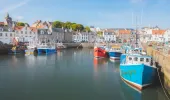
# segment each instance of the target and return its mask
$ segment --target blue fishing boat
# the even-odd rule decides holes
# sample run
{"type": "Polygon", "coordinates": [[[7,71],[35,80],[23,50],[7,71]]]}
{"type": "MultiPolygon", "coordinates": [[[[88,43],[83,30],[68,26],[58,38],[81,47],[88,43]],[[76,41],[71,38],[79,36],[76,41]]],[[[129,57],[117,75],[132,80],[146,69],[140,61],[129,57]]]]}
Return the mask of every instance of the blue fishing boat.
{"type": "Polygon", "coordinates": [[[55,45],[48,44],[46,43],[42,43],[42,44],[37,46],[37,50],[36,50],[38,54],[44,54],[42,53],[47,54],[56,53],[56,50],[55,45]]]}
{"type": "Polygon", "coordinates": [[[109,51],[109,54],[110,60],[115,61],[119,61],[120,59],[121,53],[122,55],[121,47],[117,45],[113,46],[112,47],[109,51]]]}
{"type": "MultiPolygon", "coordinates": [[[[153,63],[152,57],[146,55],[140,54],[142,53],[137,53],[137,52],[136,48],[135,51],[130,53],[124,54],[121,55],[120,71],[120,75],[123,80],[124,81],[130,85],[134,87],[139,90],[141,90],[145,87],[152,84],[155,78],[156,70],[156,68],[154,64],[153,63]]],[[[140,50],[139,52],[141,52],[140,50]]]]}

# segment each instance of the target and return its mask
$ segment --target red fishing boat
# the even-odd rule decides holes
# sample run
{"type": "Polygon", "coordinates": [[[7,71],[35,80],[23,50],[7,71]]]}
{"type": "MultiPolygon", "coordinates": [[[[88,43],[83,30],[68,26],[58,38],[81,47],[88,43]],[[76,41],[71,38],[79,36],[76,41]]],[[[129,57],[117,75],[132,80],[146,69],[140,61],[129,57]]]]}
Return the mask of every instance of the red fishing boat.
{"type": "Polygon", "coordinates": [[[103,46],[99,47],[94,47],[94,57],[99,58],[107,58],[108,56],[107,52],[103,46]]]}

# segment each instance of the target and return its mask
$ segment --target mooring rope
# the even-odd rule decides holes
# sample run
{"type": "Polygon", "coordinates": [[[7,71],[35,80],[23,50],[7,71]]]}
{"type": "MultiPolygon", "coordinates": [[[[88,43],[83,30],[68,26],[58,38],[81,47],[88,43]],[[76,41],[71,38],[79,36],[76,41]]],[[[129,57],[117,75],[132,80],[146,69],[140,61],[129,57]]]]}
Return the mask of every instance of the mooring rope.
{"type": "Polygon", "coordinates": [[[170,100],[170,98],[168,96],[162,83],[161,78],[159,73],[159,69],[157,67],[158,77],[159,75],[159,80],[161,84],[163,90],[165,94],[168,99],[169,100],[170,100]]]}

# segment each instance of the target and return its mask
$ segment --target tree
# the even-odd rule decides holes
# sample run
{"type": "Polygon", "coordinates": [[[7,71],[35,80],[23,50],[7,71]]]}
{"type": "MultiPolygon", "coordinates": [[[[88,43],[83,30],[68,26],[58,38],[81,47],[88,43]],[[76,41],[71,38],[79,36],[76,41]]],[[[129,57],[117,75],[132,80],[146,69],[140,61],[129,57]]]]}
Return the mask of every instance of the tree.
{"type": "Polygon", "coordinates": [[[72,23],[67,21],[66,24],[65,22],[63,27],[69,29],[71,28],[72,23]]]}
{"type": "Polygon", "coordinates": [[[87,25],[84,30],[87,32],[90,32],[91,31],[89,27],[87,25]]]}
{"type": "Polygon", "coordinates": [[[52,26],[55,28],[62,28],[63,24],[63,22],[58,21],[54,21],[56,22],[53,22],[52,26]]]}
{"type": "Polygon", "coordinates": [[[100,30],[98,33],[97,31],[97,35],[101,37],[103,34],[100,30]]]}
{"type": "Polygon", "coordinates": [[[77,24],[77,30],[82,31],[83,31],[84,27],[82,24],[77,24]]]}
{"type": "Polygon", "coordinates": [[[77,31],[77,24],[72,24],[71,26],[72,30],[77,31]]]}
{"type": "Polygon", "coordinates": [[[19,22],[15,25],[18,26],[25,26],[25,23],[21,22],[19,22]]]}

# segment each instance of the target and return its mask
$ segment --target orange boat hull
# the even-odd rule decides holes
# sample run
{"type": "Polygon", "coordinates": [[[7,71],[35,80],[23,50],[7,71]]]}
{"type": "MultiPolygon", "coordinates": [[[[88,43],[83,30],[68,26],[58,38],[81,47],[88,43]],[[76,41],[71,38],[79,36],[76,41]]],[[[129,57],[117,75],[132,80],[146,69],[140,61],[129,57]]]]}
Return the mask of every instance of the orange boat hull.
{"type": "Polygon", "coordinates": [[[94,50],[94,57],[99,58],[107,58],[107,52],[103,49],[99,47],[95,47],[94,50]]]}

